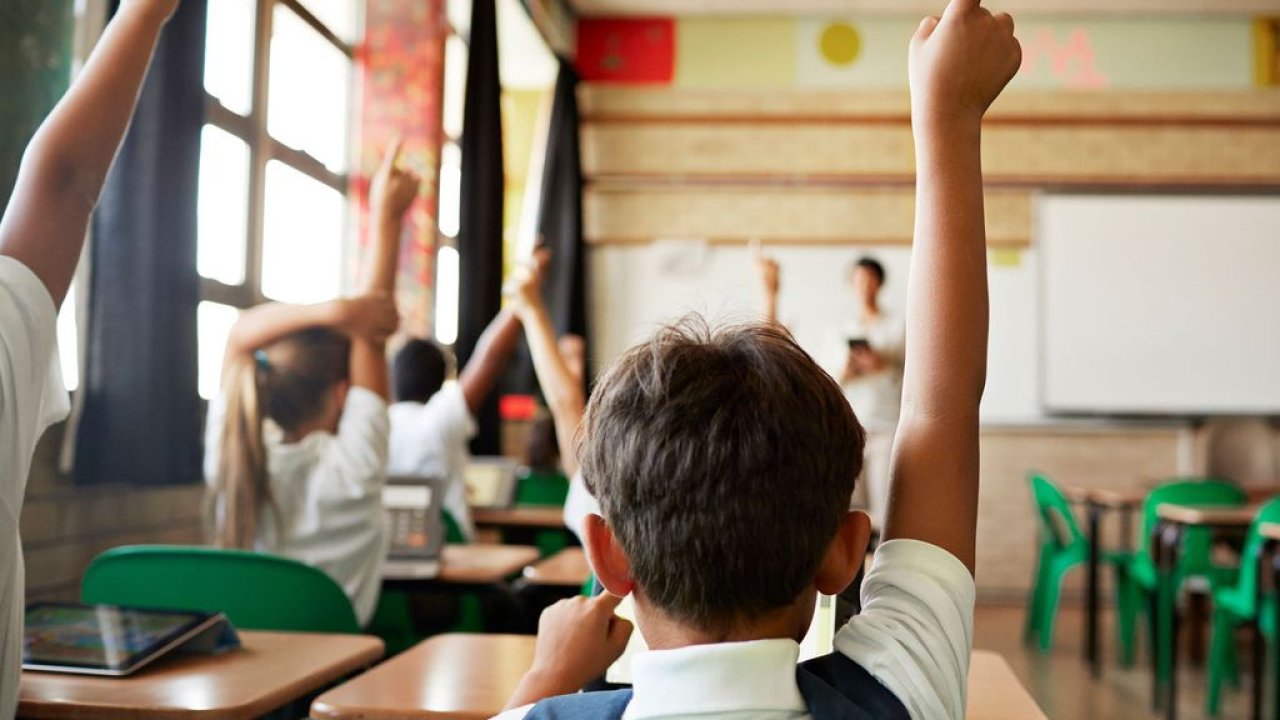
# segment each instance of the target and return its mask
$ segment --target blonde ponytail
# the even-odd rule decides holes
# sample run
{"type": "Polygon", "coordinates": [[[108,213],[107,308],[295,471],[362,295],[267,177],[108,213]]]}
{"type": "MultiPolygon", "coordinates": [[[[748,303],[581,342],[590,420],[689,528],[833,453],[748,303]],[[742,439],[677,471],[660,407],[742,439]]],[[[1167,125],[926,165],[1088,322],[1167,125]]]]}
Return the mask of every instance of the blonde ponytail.
{"type": "Polygon", "coordinates": [[[226,548],[253,549],[263,507],[272,504],[263,429],[264,420],[265,380],[270,368],[260,366],[260,360],[254,356],[245,356],[236,360],[228,369],[224,382],[226,409],[217,477],[213,495],[214,519],[214,545],[226,548]]]}

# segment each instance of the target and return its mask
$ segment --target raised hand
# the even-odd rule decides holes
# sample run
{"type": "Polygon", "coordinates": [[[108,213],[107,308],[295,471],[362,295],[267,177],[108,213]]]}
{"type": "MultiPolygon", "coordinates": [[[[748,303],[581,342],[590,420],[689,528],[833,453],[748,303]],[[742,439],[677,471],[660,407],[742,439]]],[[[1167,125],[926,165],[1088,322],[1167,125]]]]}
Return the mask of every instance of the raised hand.
{"type": "Polygon", "coordinates": [[[543,274],[551,258],[550,251],[544,248],[536,250],[532,258],[514,271],[503,288],[503,293],[511,303],[515,312],[519,314],[542,305],[541,287],[543,274]]]}
{"type": "Polygon", "coordinates": [[[370,197],[373,210],[378,221],[397,220],[403,216],[419,193],[422,182],[420,177],[415,173],[399,166],[402,144],[401,140],[396,139],[391,144],[372,182],[370,197]]]}
{"type": "Polygon", "coordinates": [[[374,342],[383,342],[398,330],[400,318],[393,297],[382,295],[367,295],[335,300],[333,327],[349,337],[370,340],[374,342]]]}
{"type": "Polygon", "coordinates": [[[1007,13],[993,14],[981,6],[980,0],[951,0],[941,18],[928,17],[922,22],[910,44],[909,71],[914,118],[925,121],[977,121],[1016,73],[1021,63],[1021,48],[1014,35],[1014,22],[1007,13]]]}

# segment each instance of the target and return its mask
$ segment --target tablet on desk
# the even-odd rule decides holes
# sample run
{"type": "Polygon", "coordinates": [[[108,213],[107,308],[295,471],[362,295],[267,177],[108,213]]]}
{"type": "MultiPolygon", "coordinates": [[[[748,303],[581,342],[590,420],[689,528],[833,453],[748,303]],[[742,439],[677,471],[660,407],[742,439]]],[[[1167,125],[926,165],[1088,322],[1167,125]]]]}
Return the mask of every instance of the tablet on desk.
{"type": "Polygon", "coordinates": [[[24,631],[23,670],[32,670],[114,676],[127,676],[158,658],[182,646],[196,644],[199,651],[215,652],[239,645],[223,614],[129,608],[116,606],[51,603],[38,603],[27,606],[24,631]]]}

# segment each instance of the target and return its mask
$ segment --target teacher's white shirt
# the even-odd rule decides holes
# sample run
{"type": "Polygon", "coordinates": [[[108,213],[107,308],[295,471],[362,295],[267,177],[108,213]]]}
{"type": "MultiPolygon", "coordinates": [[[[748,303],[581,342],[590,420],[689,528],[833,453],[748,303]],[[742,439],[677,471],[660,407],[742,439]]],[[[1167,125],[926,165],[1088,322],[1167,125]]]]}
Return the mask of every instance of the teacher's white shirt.
{"type": "Polygon", "coordinates": [[[843,327],[828,336],[823,354],[825,367],[837,381],[841,379],[849,353],[849,339],[866,339],[872,349],[886,360],[886,367],[878,372],[861,376],[842,384],[845,394],[863,425],[871,429],[890,429],[896,426],[900,415],[905,354],[905,324],[897,315],[883,311],[874,319],[862,318],[843,327]]]}

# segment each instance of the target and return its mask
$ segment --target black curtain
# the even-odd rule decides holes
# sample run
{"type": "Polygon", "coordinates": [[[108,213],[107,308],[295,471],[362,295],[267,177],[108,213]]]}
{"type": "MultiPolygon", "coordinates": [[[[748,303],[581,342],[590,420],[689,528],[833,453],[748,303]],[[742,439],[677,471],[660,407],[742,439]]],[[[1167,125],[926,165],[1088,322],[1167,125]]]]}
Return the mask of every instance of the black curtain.
{"type": "Polygon", "coordinates": [[[200,138],[204,117],[203,85],[206,0],[185,0],[162,36],[133,123],[112,172],[93,222],[86,371],[83,383],[84,411],[77,437],[76,479],[96,483],[166,484],[200,481],[201,408],[197,390],[196,308],[200,291],[196,272],[197,204],[200,138]]]}
{"type": "MultiPolygon", "coordinates": [[[[582,204],[583,182],[580,158],[579,132],[580,127],[577,97],[579,78],[571,62],[561,59],[556,83],[544,157],[543,175],[540,181],[540,198],[537,231],[541,244],[552,252],[552,259],[544,277],[543,292],[551,319],[558,337],[568,334],[580,335],[589,344],[589,321],[587,307],[587,253],[582,230],[582,204]]],[[[529,351],[522,340],[518,356],[512,364],[504,385],[506,392],[533,394],[540,392],[529,351]]],[[[593,376],[588,352],[584,383],[593,376]]]]}
{"type": "MultiPolygon", "coordinates": [[[[587,253],[582,230],[582,205],[583,179],[580,157],[579,134],[580,127],[577,94],[579,79],[571,63],[561,59],[553,100],[542,182],[538,231],[544,245],[551,250],[552,258],[544,284],[544,294],[552,320],[559,335],[576,334],[589,341],[589,325],[587,307],[587,253]]],[[[586,378],[593,376],[588,366],[586,378]]]]}
{"type": "MultiPolygon", "coordinates": [[[[468,67],[462,141],[460,228],[458,242],[460,261],[460,290],[459,329],[456,350],[460,367],[469,360],[484,329],[500,310],[503,261],[504,183],[498,42],[496,18],[496,0],[474,0],[472,7],[468,67]]],[[[479,431],[472,443],[472,453],[484,455],[498,454],[500,448],[500,431],[497,396],[489,398],[477,414],[479,431]]]]}

